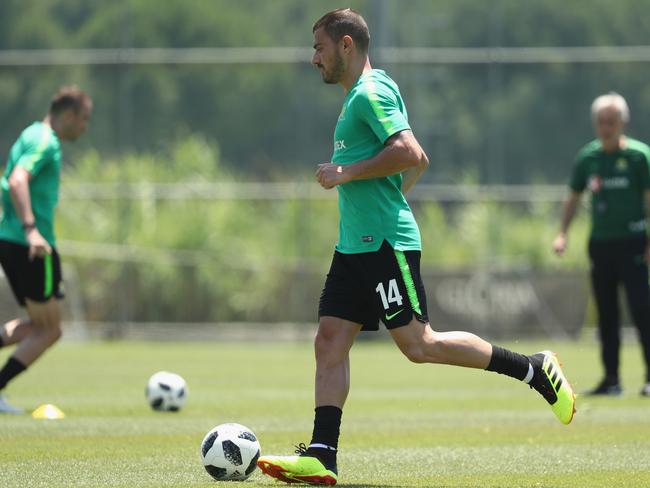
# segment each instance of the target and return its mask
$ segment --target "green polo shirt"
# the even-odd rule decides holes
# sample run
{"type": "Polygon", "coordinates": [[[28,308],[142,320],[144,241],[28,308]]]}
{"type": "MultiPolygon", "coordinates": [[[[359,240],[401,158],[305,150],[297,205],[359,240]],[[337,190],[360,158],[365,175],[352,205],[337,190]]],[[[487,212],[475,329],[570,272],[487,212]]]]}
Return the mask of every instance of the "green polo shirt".
{"type": "MultiPolygon", "coordinates": [[[[354,181],[338,186],[340,219],[339,238],[336,248],[339,252],[348,254],[378,251],[385,239],[396,250],[421,250],[420,232],[412,212],[401,190],[402,174],[397,174],[387,177],[354,181]]],[[[407,111],[396,83],[381,70],[369,70],[362,74],[345,97],[334,135],[334,151],[331,162],[342,165],[351,164],[374,157],[385,148],[384,143],[396,133],[409,128],[407,111]]]]}

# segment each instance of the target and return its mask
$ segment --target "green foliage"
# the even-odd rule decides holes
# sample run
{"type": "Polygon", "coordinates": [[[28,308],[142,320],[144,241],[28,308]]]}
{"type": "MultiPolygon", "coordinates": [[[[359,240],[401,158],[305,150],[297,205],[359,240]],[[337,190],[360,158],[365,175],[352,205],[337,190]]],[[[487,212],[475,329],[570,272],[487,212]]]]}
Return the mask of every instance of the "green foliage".
{"type": "Polygon", "coordinates": [[[574,222],[571,232],[571,247],[561,261],[551,251],[551,243],[557,233],[559,222],[559,206],[555,203],[515,203],[476,202],[459,205],[445,213],[436,203],[424,204],[416,213],[423,237],[423,264],[442,266],[471,266],[477,264],[525,264],[536,268],[571,267],[575,268],[585,266],[585,248],[588,232],[588,220],[584,214],[574,222]]]}
{"type": "MultiPolygon", "coordinates": [[[[31,121],[42,117],[52,93],[59,84],[74,82],[86,88],[94,98],[96,110],[89,134],[79,143],[82,148],[94,147],[104,156],[169,150],[185,130],[219,142],[226,158],[254,179],[278,175],[285,180],[309,176],[315,163],[331,157],[331,132],[343,98],[340,89],[323,85],[317,72],[305,62],[291,65],[274,64],[0,67],[0,120],[0,154],[6,154],[21,129],[31,121]]],[[[458,181],[469,171],[476,171],[480,182],[527,183],[540,176],[547,182],[565,183],[577,150],[592,137],[588,109],[594,96],[615,89],[627,97],[632,110],[631,134],[641,138],[650,131],[650,120],[642,115],[650,110],[650,92],[644,63],[439,65],[387,64],[372,50],[373,65],[386,69],[399,83],[409,109],[411,124],[436,167],[425,178],[445,182],[458,181]]],[[[5,0],[0,3],[0,49],[211,47],[312,47],[312,22],[333,6],[330,0],[259,0],[121,0],[108,2],[80,0],[5,0]]],[[[374,47],[590,46],[646,44],[650,21],[645,0],[592,0],[523,2],[514,0],[409,0],[407,9],[402,2],[358,0],[349,2],[368,18],[374,47]]]]}
{"type": "MultiPolygon", "coordinates": [[[[295,443],[308,441],[313,419],[313,348],[308,344],[272,343],[275,331],[271,328],[255,343],[109,343],[61,344],[10,385],[11,402],[30,410],[45,401],[59,406],[68,416],[61,421],[36,421],[27,416],[3,416],[0,438],[3,447],[0,486],[7,488],[40,487],[215,487],[199,462],[199,445],[206,432],[222,422],[240,422],[255,431],[265,454],[291,454],[295,443]],[[185,409],[175,415],[150,411],[143,394],[147,378],[160,369],[179,373],[188,381],[189,395],[185,409]]],[[[346,405],[339,454],[340,485],[364,487],[585,487],[647,487],[649,483],[650,429],[647,419],[647,400],[636,396],[643,364],[636,345],[624,346],[623,382],[629,389],[623,397],[612,399],[578,398],[577,415],[568,428],[558,422],[543,398],[519,382],[494,374],[470,369],[410,364],[392,343],[356,344],[351,353],[352,389],[346,405]]],[[[522,353],[551,348],[559,352],[570,380],[582,390],[599,380],[597,343],[587,341],[578,343],[519,343],[509,345],[522,353]]],[[[257,471],[243,487],[279,486],[257,471]]]]}
{"type": "MultiPolygon", "coordinates": [[[[179,200],[172,195],[154,196],[153,184],[191,184],[243,182],[242,174],[224,163],[216,145],[197,135],[180,140],[168,151],[160,154],[128,154],[121,158],[104,158],[92,150],[65,169],[62,202],[58,211],[58,232],[66,260],[78,268],[80,287],[90,320],[196,321],[251,320],[313,320],[317,300],[338,233],[338,210],[334,192],[324,200],[262,200],[192,197],[179,200]],[[74,188],[90,184],[105,198],[75,197],[74,188]],[[139,190],[134,199],[127,199],[119,192],[129,188],[139,190]]],[[[484,264],[526,264],[538,268],[585,265],[583,246],[587,230],[586,217],[574,224],[571,250],[562,261],[553,256],[549,248],[558,226],[559,210],[556,204],[519,204],[475,203],[444,205],[433,202],[414,202],[414,210],[421,228],[423,243],[423,266],[452,266],[469,267],[484,264]]]]}
{"type": "Polygon", "coordinates": [[[147,189],[153,183],[193,183],[234,181],[233,174],[222,164],[217,148],[199,137],[182,140],[163,156],[130,154],[121,159],[101,159],[93,151],[65,172],[64,180],[71,190],[78,183],[92,181],[118,190],[127,185],[142,184],[141,198],[65,199],[66,187],[58,218],[58,232],[64,241],[79,242],[94,244],[97,250],[88,257],[75,258],[75,248],[70,248],[69,259],[79,266],[90,319],[105,320],[117,311],[114,303],[125,288],[135,287],[122,297],[128,301],[127,311],[128,319],[173,321],[196,320],[247,320],[281,316],[287,304],[276,301],[278,294],[296,287],[291,280],[306,266],[310,272],[312,258],[319,258],[319,271],[326,266],[327,255],[331,254],[336,228],[336,202],[278,201],[189,198],[185,199],[157,199],[147,189]],[[102,247],[107,243],[120,244],[117,259],[127,264],[109,264],[115,255],[102,247]],[[88,292],[85,281],[93,282],[88,292]]]}

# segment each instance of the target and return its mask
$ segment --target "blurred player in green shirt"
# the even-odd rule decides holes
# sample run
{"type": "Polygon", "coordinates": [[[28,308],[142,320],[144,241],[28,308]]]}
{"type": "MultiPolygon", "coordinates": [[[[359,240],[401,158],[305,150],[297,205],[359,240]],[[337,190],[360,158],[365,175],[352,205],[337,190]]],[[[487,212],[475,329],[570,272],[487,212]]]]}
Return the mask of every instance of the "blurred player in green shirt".
{"type": "MultiPolygon", "coordinates": [[[[424,287],[420,274],[421,237],[418,227],[405,195],[412,188],[428,165],[427,157],[411,130],[405,105],[397,85],[384,71],[372,68],[368,59],[369,31],[364,19],[352,9],[338,9],[323,16],[313,27],[315,53],[311,62],[318,68],[325,83],[342,85],[345,95],[334,133],[332,161],[317,165],[316,177],[322,188],[338,190],[340,216],[339,237],[319,305],[319,329],[315,340],[316,370],[314,430],[309,446],[300,445],[295,456],[261,456],[257,462],[264,473],[287,483],[304,482],[314,485],[333,485],[338,481],[337,454],[342,411],[350,386],[349,352],[359,332],[378,330],[380,321],[384,323],[397,346],[408,359],[417,363],[440,363],[493,371],[519,379],[538,391],[546,399],[561,422],[567,424],[573,419],[575,398],[555,356],[548,351],[526,356],[493,345],[468,332],[434,332],[429,325],[424,287]]],[[[278,378],[280,388],[291,387],[278,378]]]]}
{"type": "Polygon", "coordinates": [[[560,233],[552,244],[556,254],[563,255],[567,245],[567,233],[583,192],[588,189],[591,194],[591,212],[592,228],[589,243],[592,287],[598,311],[598,322],[601,345],[601,356],[605,371],[604,379],[589,393],[596,395],[621,395],[622,389],[619,378],[620,326],[618,288],[621,283],[625,289],[631,314],[639,333],[646,364],[646,378],[640,395],[650,396],[650,289],[648,283],[648,260],[650,256],[647,235],[648,227],[646,222],[650,205],[650,149],[646,144],[625,136],[623,132],[629,119],[629,108],[624,98],[615,92],[598,97],[592,104],[592,116],[597,138],[581,149],[577,157],[570,183],[570,192],[564,206],[560,233]]]}
{"type": "Polygon", "coordinates": [[[58,202],[61,165],[61,142],[76,140],[85,130],[92,110],[92,100],[74,85],[60,88],[52,100],[48,113],[43,121],[34,123],[25,129],[11,149],[1,184],[2,188],[3,214],[0,224],[0,261],[6,278],[19,304],[25,308],[28,318],[11,320],[0,329],[0,347],[18,345],[0,372],[0,413],[20,413],[21,410],[8,404],[2,392],[9,381],[26,369],[61,336],[60,310],[58,300],[63,298],[61,269],[54,231],[54,212],[58,202]]]}

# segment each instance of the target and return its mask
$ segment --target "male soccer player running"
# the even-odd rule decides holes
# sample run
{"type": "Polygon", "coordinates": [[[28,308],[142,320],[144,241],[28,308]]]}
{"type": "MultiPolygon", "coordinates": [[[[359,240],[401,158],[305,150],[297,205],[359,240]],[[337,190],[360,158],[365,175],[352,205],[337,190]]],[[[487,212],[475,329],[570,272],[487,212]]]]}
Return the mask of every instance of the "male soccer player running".
{"type": "Polygon", "coordinates": [[[19,413],[23,410],[8,404],[2,392],[10,380],[22,372],[61,337],[60,311],[58,302],[63,296],[61,285],[62,278],[53,227],[54,211],[58,201],[61,164],[61,142],[75,140],[85,131],[92,108],[92,100],[74,85],[61,88],[52,99],[48,113],[42,122],[35,122],[24,130],[11,149],[6,169],[2,178],[3,217],[0,223],[0,263],[13,292],[20,305],[26,308],[28,318],[12,320],[0,328],[0,347],[18,345],[0,372],[0,413],[19,413]]]}
{"type": "Polygon", "coordinates": [[[410,129],[405,106],[397,86],[383,71],[371,68],[368,58],[369,31],[364,20],[354,9],[339,9],[326,14],[313,27],[315,52],[311,61],[320,71],[325,84],[341,84],[346,94],[335,130],[332,162],[318,165],[315,177],[325,189],[337,187],[339,194],[340,236],[320,301],[318,330],[315,340],[316,370],[314,430],[310,446],[300,446],[295,456],[262,456],[257,463],[264,473],[286,482],[304,482],[315,485],[334,485],[337,481],[336,459],[342,410],[349,390],[349,351],[360,330],[377,330],[380,318],[404,355],[414,363],[439,363],[483,369],[511,376],[528,384],[542,394],[562,423],[569,424],[574,414],[574,394],[554,354],[548,351],[526,356],[493,345],[472,334],[464,332],[439,333],[432,330],[428,323],[425,292],[419,270],[421,244],[418,227],[404,195],[415,183],[428,165],[428,159],[410,129]]]}

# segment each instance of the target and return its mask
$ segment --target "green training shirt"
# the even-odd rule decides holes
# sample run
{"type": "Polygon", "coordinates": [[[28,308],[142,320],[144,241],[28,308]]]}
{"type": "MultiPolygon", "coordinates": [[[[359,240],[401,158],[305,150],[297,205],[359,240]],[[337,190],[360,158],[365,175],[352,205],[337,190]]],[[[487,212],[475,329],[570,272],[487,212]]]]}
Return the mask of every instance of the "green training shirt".
{"type": "Polygon", "coordinates": [[[9,241],[24,245],[28,245],[22,226],[22,222],[17,214],[10,197],[8,180],[14,168],[20,166],[27,170],[31,175],[29,185],[31,204],[38,230],[51,246],[56,247],[54,232],[54,211],[58,201],[61,161],[61,151],[59,139],[51,127],[41,122],[35,122],[24,130],[11,149],[5,171],[1,181],[2,190],[3,214],[0,224],[0,239],[9,241]]]}
{"type": "MultiPolygon", "coordinates": [[[[412,212],[401,190],[402,174],[386,177],[354,181],[338,186],[340,219],[339,240],[336,246],[337,251],[348,254],[378,251],[385,239],[396,250],[421,250],[420,232],[412,212]]],[[[363,73],[346,95],[335,129],[332,162],[341,165],[347,165],[371,158],[384,149],[384,144],[392,135],[409,128],[407,111],[396,83],[381,70],[370,70],[363,73]]]]}
{"type": "Polygon", "coordinates": [[[592,196],[592,226],[591,239],[600,240],[627,238],[642,235],[646,232],[646,216],[644,198],[644,191],[650,190],[650,149],[645,143],[626,137],[626,147],[610,154],[603,151],[600,141],[593,141],[582,148],[577,157],[570,185],[571,190],[579,193],[588,188],[592,196]]]}

